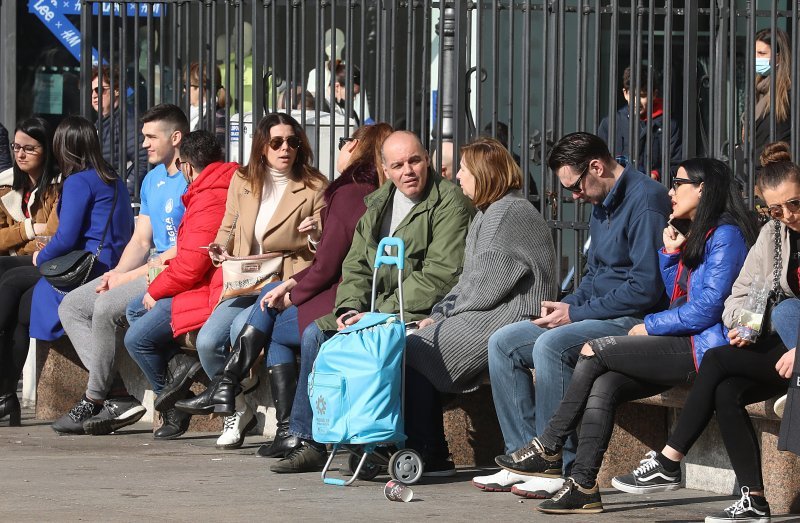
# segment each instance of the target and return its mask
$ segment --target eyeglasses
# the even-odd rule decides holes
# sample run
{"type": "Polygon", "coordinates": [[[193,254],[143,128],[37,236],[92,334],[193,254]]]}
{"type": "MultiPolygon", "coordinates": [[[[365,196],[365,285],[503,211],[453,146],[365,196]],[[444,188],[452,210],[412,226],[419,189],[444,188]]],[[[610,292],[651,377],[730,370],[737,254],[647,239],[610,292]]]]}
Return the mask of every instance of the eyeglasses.
{"type": "Polygon", "coordinates": [[[183,171],[182,166],[186,165],[190,165],[190,163],[186,161],[182,161],[180,157],[177,157],[174,163],[175,166],[179,171],[183,171]]]}
{"type": "Polygon", "coordinates": [[[339,151],[341,151],[347,143],[357,140],[355,138],[345,137],[340,137],[338,143],[338,147],[339,151]]]}
{"type": "MultiPolygon", "coordinates": [[[[110,86],[108,85],[103,85],[102,88],[103,93],[105,94],[109,92],[110,92],[110,86]]],[[[99,97],[100,86],[98,86],[91,89],[93,93],[98,95],[99,97]]]]}
{"type": "Polygon", "coordinates": [[[562,184],[562,188],[574,194],[581,193],[583,190],[581,184],[582,180],[589,171],[589,167],[588,164],[586,170],[583,171],[576,181],[572,185],[566,186],[562,184]]]}
{"type": "Polygon", "coordinates": [[[37,154],[39,148],[41,148],[41,145],[23,145],[16,143],[11,143],[9,147],[12,153],[17,154],[22,150],[27,154],[37,154]]]}
{"type": "Polygon", "coordinates": [[[686,178],[674,178],[672,182],[672,187],[673,191],[677,192],[678,188],[682,185],[688,184],[697,185],[703,182],[698,180],[694,180],[686,178]]]}
{"type": "Polygon", "coordinates": [[[781,219],[784,215],[783,209],[785,208],[791,215],[800,211],[800,198],[794,198],[783,202],[785,203],[769,206],[767,210],[770,216],[774,219],[781,219]]]}
{"type": "Polygon", "coordinates": [[[292,135],[294,136],[282,137],[274,137],[269,140],[268,145],[272,150],[276,151],[282,147],[285,141],[291,149],[297,149],[301,146],[301,141],[299,137],[292,135]]]}

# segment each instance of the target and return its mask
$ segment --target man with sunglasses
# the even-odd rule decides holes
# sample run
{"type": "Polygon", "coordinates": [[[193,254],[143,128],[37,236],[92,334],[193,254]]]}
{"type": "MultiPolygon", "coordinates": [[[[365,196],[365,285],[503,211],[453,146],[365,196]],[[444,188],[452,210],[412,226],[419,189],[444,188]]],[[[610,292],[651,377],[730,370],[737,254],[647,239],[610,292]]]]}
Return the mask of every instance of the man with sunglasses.
{"type": "MultiPolygon", "coordinates": [[[[572,193],[573,200],[591,203],[593,207],[589,225],[591,241],[586,263],[586,272],[577,289],[559,302],[542,302],[541,317],[505,326],[494,333],[489,341],[489,368],[494,402],[505,441],[506,454],[511,454],[524,446],[543,431],[559,404],[569,383],[582,346],[590,340],[607,336],[628,335],[631,328],[641,323],[645,314],[663,309],[667,302],[659,270],[658,251],[662,245],[662,233],[670,213],[670,201],[666,188],[630,166],[624,167],[616,162],[602,139],[589,133],[573,133],[563,137],[553,148],[548,159],[548,165],[558,178],[564,190],[572,193]],[[535,395],[530,373],[531,368],[536,370],[535,395]]],[[[490,491],[514,491],[522,496],[541,497],[543,492],[555,493],[563,483],[559,473],[549,477],[525,476],[502,470],[496,474],[474,478],[473,482],[477,487],[490,491]]],[[[563,454],[565,473],[569,473],[574,457],[575,441],[570,437],[563,454]]],[[[525,457],[512,454],[520,460],[525,457]]]]}
{"type": "MultiPolygon", "coordinates": [[[[69,293],[59,307],[59,317],[82,362],[90,373],[85,395],[72,410],[53,424],[54,430],[64,433],[83,434],[107,434],[136,421],[144,414],[144,409],[137,400],[128,394],[116,371],[117,334],[124,322],[127,305],[134,297],[143,295],[147,288],[148,257],[152,245],[163,262],[175,256],[178,227],[185,211],[181,197],[186,192],[187,182],[175,163],[179,146],[189,127],[188,120],[180,108],[171,104],[161,104],[150,109],[142,117],[143,147],[154,167],[147,175],[142,185],[140,210],[132,237],[115,268],[69,293]],[[86,423],[99,414],[102,418],[96,422],[86,423]]],[[[168,425],[162,430],[168,435],[179,429],[168,425]]],[[[190,363],[181,359],[184,366],[190,363]]]]}

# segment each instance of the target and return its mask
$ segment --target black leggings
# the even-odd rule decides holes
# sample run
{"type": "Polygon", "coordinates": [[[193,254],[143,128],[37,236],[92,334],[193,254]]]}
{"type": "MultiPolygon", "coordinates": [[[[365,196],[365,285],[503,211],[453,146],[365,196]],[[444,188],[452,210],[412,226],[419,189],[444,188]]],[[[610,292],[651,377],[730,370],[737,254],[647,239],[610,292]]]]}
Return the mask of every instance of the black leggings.
{"type": "Polygon", "coordinates": [[[759,443],[750,418],[745,409],[746,405],[766,400],[786,391],[789,380],[780,377],[775,368],[776,363],[787,351],[778,338],[766,338],[765,340],[743,348],[725,346],[712,349],[705,353],[698,375],[674,430],[667,443],[672,448],[685,455],[702,433],[715,411],[723,441],[740,485],[749,487],[753,491],[763,491],[763,483],[759,443]]]}
{"type": "MultiPolygon", "coordinates": [[[[29,331],[32,289],[41,276],[37,267],[33,266],[30,256],[0,256],[0,386],[16,391],[16,385],[27,357],[30,342],[29,331]]],[[[13,392],[10,390],[0,390],[0,393],[13,392]]]]}
{"type": "Polygon", "coordinates": [[[562,447],[567,437],[580,425],[578,447],[571,474],[577,483],[584,485],[594,484],[613,430],[616,407],[621,403],[657,394],[679,384],[690,382],[695,374],[690,337],[652,336],[621,336],[600,338],[589,342],[594,352],[594,356],[580,356],[567,390],[564,397],[540,439],[545,446],[553,449],[562,447]]]}

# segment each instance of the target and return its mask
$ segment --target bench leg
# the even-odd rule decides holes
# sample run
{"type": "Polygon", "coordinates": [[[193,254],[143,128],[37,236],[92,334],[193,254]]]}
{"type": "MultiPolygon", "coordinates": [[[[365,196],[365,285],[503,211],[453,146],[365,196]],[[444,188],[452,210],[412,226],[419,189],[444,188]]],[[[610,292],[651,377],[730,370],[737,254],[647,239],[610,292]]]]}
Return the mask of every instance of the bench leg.
{"type": "Polygon", "coordinates": [[[480,387],[477,391],[456,396],[450,403],[445,406],[444,419],[445,433],[454,462],[458,466],[490,466],[495,465],[494,458],[498,455],[503,453],[504,444],[494,407],[490,387],[480,387]]]}
{"type": "Polygon", "coordinates": [[[800,513],[800,457],[790,452],[779,451],[777,447],[780,422],[769,420],[754,420],[760,433],[762,454],[762,471],[765,487],[765,491],[773,514],[800,513]]]}
{"type": "Polygon", "coordinates": [[[38,420],[54,420],[68,411],[81,397],[85,391],[88,378],[88,373],[82,365],[78,356],[67,337],[63,337],[53,342],[37,341],[36,346],[37,380],[36,404],[35,413],[38,420]]]}

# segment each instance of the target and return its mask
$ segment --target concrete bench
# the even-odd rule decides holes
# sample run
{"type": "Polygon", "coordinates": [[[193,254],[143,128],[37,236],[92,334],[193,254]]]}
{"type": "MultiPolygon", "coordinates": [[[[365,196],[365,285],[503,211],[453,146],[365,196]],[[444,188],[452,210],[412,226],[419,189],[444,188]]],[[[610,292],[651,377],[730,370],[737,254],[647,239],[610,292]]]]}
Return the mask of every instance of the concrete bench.
{"type": "MultiPolygon", "coordinates": [[[[688,394],[689,386],[680,386],[658,395],[622,405],[617,411],[614,430],[598,479],[602,487],[610,487],[612,478],[617,475],[630,473],[649,450],[660,450],[664,445],[688,394]]],[[[496,417],[490,389],[487,381],[475,392],[455,397],[445,408],[445,430],[454,460],[458,466],[492,466],[496,455],[503,452],[503,440],[496,417]]],[[[776,450],[780,421],[772,409],[777,397],[748,407],[761,444],[763,473],[767,495],[774,513],[800,513],[800,458],[794,454],[776,450]]],[[[732,469],[714,419],[684,461],[684,479],[686,487],[726,494],[739,495],[732,469]]]]}

